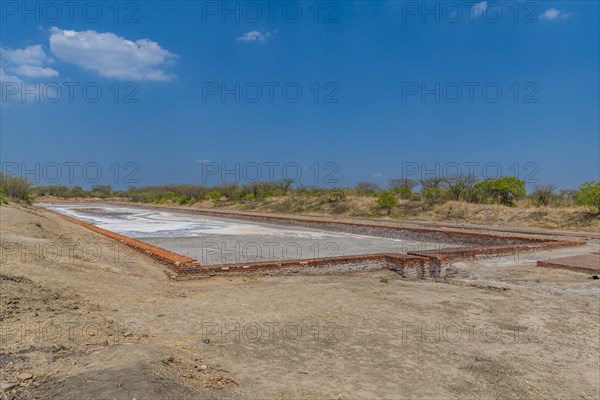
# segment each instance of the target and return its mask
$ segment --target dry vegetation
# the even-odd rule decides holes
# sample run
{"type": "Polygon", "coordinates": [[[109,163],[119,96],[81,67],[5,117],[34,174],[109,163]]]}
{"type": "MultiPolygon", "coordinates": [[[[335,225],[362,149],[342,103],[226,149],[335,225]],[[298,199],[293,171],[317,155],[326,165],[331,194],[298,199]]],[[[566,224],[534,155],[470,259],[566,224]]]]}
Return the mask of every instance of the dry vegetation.
{"type": "Polygon", "coordinates": [[[293,195],[274,198],[265,199],[243,204],[223,203],[216,205],[210,201],[199,202],[193,207],[206,208],[219,207],[240,210],[285,213],[298,213],[314,215],[333,215],[342,217],[387,219],[395,221],[427,221],[478,224],[483,225],[573,230],[596,232],[600,231],[600,216],[591,212],[585,207],[536,207],[528,205],[526,201],[522,201],[515,207],[509,207],[493,204],[474,204],[461,201],[452,201],[429,208],[423,202],[401,200],[389,217],[377,209],[375,197],[357,197],[351,196],[346,199],[346,205],[341,212],[336,205],[320,199],[293,195]]]}

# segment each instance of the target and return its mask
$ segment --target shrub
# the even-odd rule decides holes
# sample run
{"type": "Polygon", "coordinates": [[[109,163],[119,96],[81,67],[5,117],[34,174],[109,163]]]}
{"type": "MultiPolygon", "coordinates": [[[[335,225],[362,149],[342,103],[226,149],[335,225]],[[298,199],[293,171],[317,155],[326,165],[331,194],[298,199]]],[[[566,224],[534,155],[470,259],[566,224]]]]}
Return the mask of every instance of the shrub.
{"type": "Polygon", "coordinates": [[[467,175],[461,175],[453,177],[447,178],[448,186],[446,190],[447,197],[448,199],[457,201],[460,200],[466,200],[470,197],[471,193],[469,192],[473,189],[475,182],[475,177],[467,175]]]}
{"type": "Polygon", "coordinates": [[[531,194],[530,197],[531,202],[536,206],[548,206],[552,204],[555,199],[555,195],[556,185],[548,185],[536,186],[534,190],[531,194]]]}
{"type": "Polygon", "coordinates": [[[220,202],[222,195],[219,191],[215,190],[213,190],[209,192],[207,196],[209,200],[212,200],[215,205],[220,203],[220,202]]]}
{"type": "Polygon", "coordinates": [[[382,191],[379,195],[377,202],[377,208],[382,209],[386,211],[388,216],[391,215],[392,209],[398,205],[398,201],[396,196],[392,193],[388,191],[382,191]]]}
{"type": "Polygon", "coordinates": [[[241,188],[237,188],[232,192],[231,196],[231,200],[236,202],[242,200],[244,197],[244,192],[241,188]]]}
{"type": "Polygon", "coordinates": [[[526,193],[525,186],[525,182],[515,177],[503,177],[496,179],[489,179],[476,184],[475,187],[487,195],[501,204],[509,206],[513,206],[515,200],[525,197],[526,193]]]}
{"type": "Polygon", "coordinates": [[[413,194],[413,189],[418,185],[418,181],[405,178],[399,179],[390,179],[390,190],[398,195],[402,199],[410,199],[413,194]]]}
{"type": "Polygon", "coordinates": [[[446,195],[445,190],[437,186],[432,187],[426,187],[422,189],[422,198],[425,203],[428,207],[433,207],[438,204],[442,204],[446,199],[446,195]]]}
{"type": "Polygon", "coordinates": [[[331,203],[339,203],[345,200],[346,198],[346,194],[343,189],[338,188],[334,188],[328,191],[328,201],[331,203]]]}
{"type": "Polygon", "coordinates": [[[0,186],[0,204],[9,204],[8,199],[8,198],[5,193],[3,187],[0,186]]]}
{"type": "Polygon", "coordinates": [[[578,191],[574,189],[564,189],[559,191],[555,198],[555,202],[556,206],[561,207],[567,207],[576,205],[576,196],[578,191]]]}
{"type": "Polygon", "coordinates": [[[600,180],[596,180],[583,183],[580,187],[576,194],[576,198],[577,204],[592,207],[596,209],[596,211],[600,213],[600,180]]]}
{"type": "Polygon", "coordinates": [[[376,196],[380,189],[378,185],[376,183],[368,182],[359,182],[355,187],[355,191],[358,196],[365,197],[371,197],[376,196]]]}
{"type": "Polygon", "coordinates": [[[406,186],[400,186],[402,187],[397,187],[392,189],[392,191],[398,195],[401,199],[409,199],[413,196],[412,189],[406,186]]]}
{"type": "Polygon", "coordinates": [[[91,187],[91,192],[94,197],[98,197],[103,198],[110,196],[112,192],[112,187],[109,185],[96,185],[91,187]]]}
{"type": "Polygon", "coordinates": [[[0,188],[2,192],[7,197],[17,200],[24,201],[29,204],[31,203],[33,199],[31,183],[27,179],[20,177],[15,176],[11,176],[0,173],[0,188]]]}

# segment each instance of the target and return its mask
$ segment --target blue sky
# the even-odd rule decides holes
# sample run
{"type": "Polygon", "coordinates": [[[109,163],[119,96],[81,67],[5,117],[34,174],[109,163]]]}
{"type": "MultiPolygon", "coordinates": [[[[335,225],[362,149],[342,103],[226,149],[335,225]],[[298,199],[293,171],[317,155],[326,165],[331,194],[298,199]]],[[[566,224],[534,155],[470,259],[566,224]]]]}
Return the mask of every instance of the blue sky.
{"type": "Polygon", "coordinates": [[[0,44],[2,48],[1,148],[2,170],[26,176],[40,184],[63,183],[86,186],[103,183],[122,188],[132,185],[175,183],[211,183],[252,180],[260,173],[263,180],[298,176],[301,183],[330,186],[372,181],[385,186],[390,178],[407,177],[416,179],[471,171],[481,178],[516,174],[530,185],[552,183],[567,189],[586,181],[600,178],[599,5],[596,1],[542,2],[507,1],[489,2],[229,2],[227,11],[221,2],[82,2],[71,11],[61,3],[3,2],[0,44]]]}

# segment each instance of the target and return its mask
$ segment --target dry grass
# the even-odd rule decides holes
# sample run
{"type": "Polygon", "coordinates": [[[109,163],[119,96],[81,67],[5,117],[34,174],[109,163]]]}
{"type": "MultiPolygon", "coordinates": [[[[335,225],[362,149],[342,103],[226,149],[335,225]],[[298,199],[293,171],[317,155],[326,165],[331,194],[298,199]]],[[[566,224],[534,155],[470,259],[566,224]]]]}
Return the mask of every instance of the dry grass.
{"type": "MultiPolygon", "coordinates": [[[[452,201],[436,206],[432,209],[427,208],[421,201],[401,201],[400,205],[396,208],[389,218],[393,220],[422,221],[465,223],[499,226],[575,230],[582,230],[596,232],[600,231],[600,216],[592,213],[585,207],[534,207],[523,204],[516,207],[509,207],[498,205],[473,204],[459,201],[452,201]]],[[[369,218],[388,218],[385,213],[376,209],[376,198],[362,197],[348,197],[342,207],[323,198],[296,196],[286,196],[255,201],[239,206],[223,204],[227,208],[268,212],[287,213],[299,213],[313,215],[336,215],[348,217],[369,218]]],[[[212,207],[212,203],[201,205],[212,207]]]]}

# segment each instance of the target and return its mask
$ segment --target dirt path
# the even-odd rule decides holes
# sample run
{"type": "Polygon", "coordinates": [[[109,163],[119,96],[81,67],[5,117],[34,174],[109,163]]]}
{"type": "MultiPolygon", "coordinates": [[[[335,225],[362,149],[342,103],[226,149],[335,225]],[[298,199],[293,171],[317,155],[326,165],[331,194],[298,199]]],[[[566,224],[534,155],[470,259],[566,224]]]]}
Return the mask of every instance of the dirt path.
{"type": "MultiPolygon", "coordinates": [[[[406,281],[391,271],[320,276],[278,276],[260,275],[216,278],[185,282],[170,281],[155,260],[63,219],[30,207],[0,207],[2,245],[0,322],[2,329],[0,360],[0,384],[22,379],[19,387],[3,392],[8,399],[58,398],[62,399],[231,398],[597,398],[600,393],[600,286],[587,274],[538,268],[529,260],[520,266],[500,260],[460,264],[452,282],[406,281]]],[[[546,257],[565,250],[538,255],[546,257]]]]}

